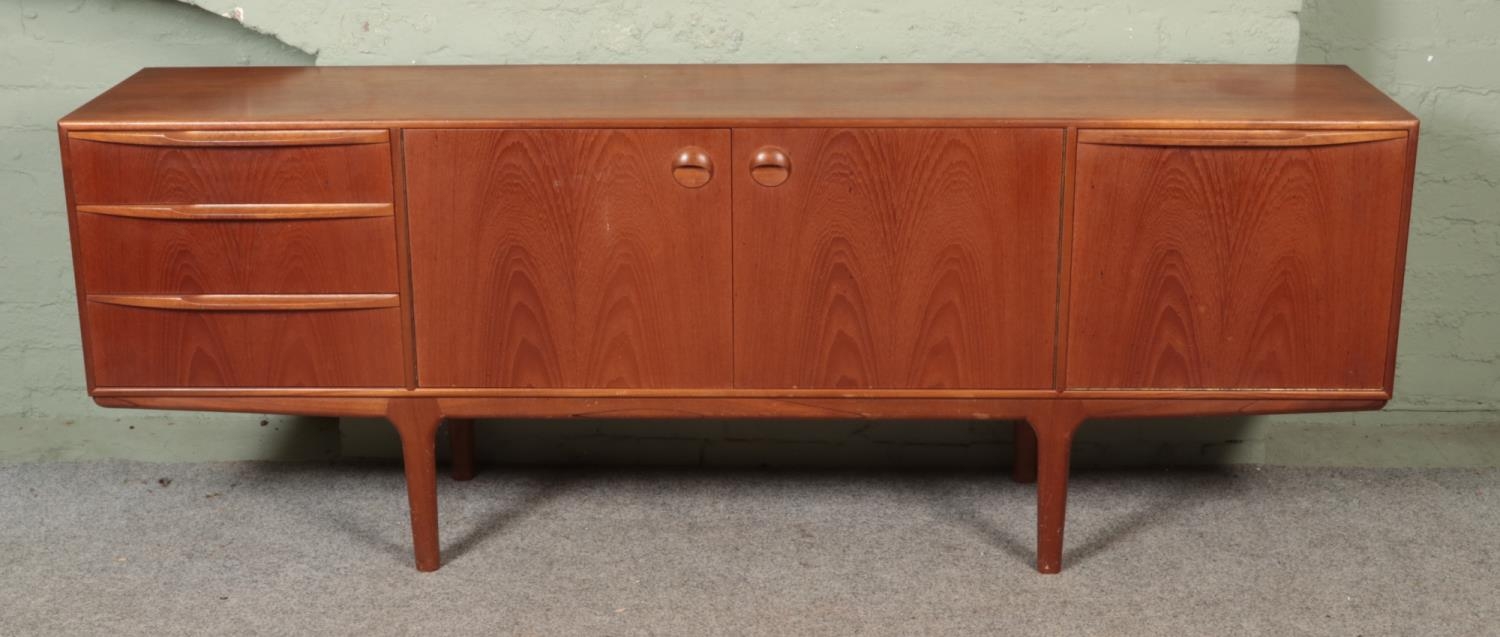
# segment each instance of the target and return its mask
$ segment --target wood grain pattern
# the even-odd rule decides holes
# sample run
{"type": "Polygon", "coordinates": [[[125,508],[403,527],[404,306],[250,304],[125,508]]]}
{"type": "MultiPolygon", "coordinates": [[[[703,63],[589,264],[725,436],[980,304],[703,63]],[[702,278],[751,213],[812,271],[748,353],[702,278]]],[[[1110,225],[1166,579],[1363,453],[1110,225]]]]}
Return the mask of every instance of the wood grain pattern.
{"type": "Polygon", "coordinates": [[[729,180],[715,178],[699,188],[684,188],[673,179],[672,161],[682,146],[699,146],[715,159],[728,156],[729,140],[725,131],[409,131],[404,135],[419,374],[421,386],[530,387],[723,387],[731,383],[730,334],[729,180]]]}
{"type": "Polygon", "coordinates": [[[1388,264],[1396,259],[1406,145],[1401,139],[1349,145],[1306,148],[1188,148],[1079,145],[1067,386],[1071,388],[1381,388],[1387,355],[1386,337],[1394,291],[1388,264]]]}
{"type": "Polygon", "coordinates": [[[167,205],[82,205],[75,208],[81,213],[132,218],[192,221],[234,220],[242,221],[265,220],[297,220],[393,217],[393,206],[388,203],[360,203],[356,204],[189,204],[167,205]]]}
{"type": "Polygon", "coordinates": [[[367,309],[398,307],[399,301],[396,294],[329,294],[307,295],[251,294],[133,295],[110,294],[88,295],[89,302],[130,307],[201,311],[255,311],[278,310],[310,311],[329,310],[367,309]]]}
{"type": "Polygon", "coordinates": [[[353,293],[397,292],[398,286],[394,219],[390,217],[330,220],[260,221],[171,221],[81,213],[78,222],[86,293],[353,293]]]}
{"type": "Polygon", "coordinates": [[[1296,147],[1336,145],[1400,139],[1406,139],[1406,130],[1323,131],[1301,130],[1190,130],[1134,129],[1094,129],[1080,131],[1078,143],[1087,144],[1150,146],[1296,147]]]}
{"type": "Polygon", "coordinates": [[[383,309],[293,312],[283,311],[217,311],[203,312],[133,307],[89,301],[89,325],[93,371],[98,386],[214,387],[265,386],[308,387],[389,387],[402,385],[399,309],[383,309]]]}
{"type": "Polygon", "coordinates": [[[336,145],[332,146],[213,147],[189,148],[117,144],[80,139],[76,135],[69,138],[69,153],[74,174],[75,200],[80,205],[109,204],[138,204],[390,203],[392,199],[390,152],[387,144],[336,145]]]}
{"type": "Polygon", "coordinates": [[[1146,128],[1403,128],[1416,118],[1344,66],[1306,65],[1014,64],[876,64],[649,65],[147,68],[60,121],[67,128],[229,128],[430,127],[583,127],[872,126],[1100,126],[1146,128]]]}
{"type": "Polygon", "coordinates": [[[737,387],[925,388],[1051,388],[1063,132],[1055,129],[736,129],[733,143],[739,154],[772,145],[783,148],[791,161],[788,180],[770,188],[753,181],[744,157],[735,168],[735,344],[737,387]]]}
{"type": "Polygon", "coordinates": [[[300,130],[277,131],[193,130],[172,131],[82,131],[73,135],[74,139],[133,145],[160,146],[235,146],[348,145],[386,143],[389,139],[387,130],[324,130],[320,131],[300,130]]]}

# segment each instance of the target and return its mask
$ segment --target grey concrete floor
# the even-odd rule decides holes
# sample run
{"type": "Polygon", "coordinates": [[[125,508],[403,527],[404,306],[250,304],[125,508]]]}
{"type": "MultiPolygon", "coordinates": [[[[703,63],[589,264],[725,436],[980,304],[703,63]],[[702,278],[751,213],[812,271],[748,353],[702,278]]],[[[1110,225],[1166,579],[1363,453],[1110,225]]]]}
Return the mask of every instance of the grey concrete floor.
{"type": "Polygon", "coordinates": [[[444,569],[425,575],[412,569],[400,467],[387,464],[146,463],[98,462],[0,465],[0,635],[410,634],[635,635],[1008,634],[1045,635],[1500,635],[1500,470],[1402,470],[1238,468],[1081,473],[1073,479],[1064,573],[1045,577],[1032,571],[1033,490],[995,473],[799,472],[490,469],[473,482],[441,484],[444,569]]]}

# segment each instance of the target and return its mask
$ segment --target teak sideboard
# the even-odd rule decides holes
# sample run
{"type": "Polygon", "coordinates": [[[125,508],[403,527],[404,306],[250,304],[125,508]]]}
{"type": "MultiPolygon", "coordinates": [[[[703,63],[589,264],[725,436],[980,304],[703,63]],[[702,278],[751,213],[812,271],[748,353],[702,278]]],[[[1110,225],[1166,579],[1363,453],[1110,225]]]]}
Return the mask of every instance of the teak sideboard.
{"type": "Polygon", "coordinates": [[[456,479],[473,475],[473,418],[901,418],[1017,421],[1014,477],[1038,485],[1037,570],[1060,570],[1070,443],[1085,419],[1376,410],[1391,397],[1418,120],[1345,67],[1326,66],[869,64],[865,65],[146,68],[59,121],[89,395],[101,406],[389,418],[402,438],[417,568],[438,569],[435,445],[439,424],[449,422],[456,479]]]}

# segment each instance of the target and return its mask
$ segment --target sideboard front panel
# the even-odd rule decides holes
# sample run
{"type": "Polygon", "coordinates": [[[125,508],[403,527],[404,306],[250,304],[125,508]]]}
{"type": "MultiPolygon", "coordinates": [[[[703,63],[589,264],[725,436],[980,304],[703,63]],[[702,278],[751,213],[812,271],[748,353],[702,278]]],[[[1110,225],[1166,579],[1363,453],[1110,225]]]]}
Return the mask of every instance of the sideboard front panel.
{"type": "Polygon", "coordinates": [[[1064,133],[1059,129],[810,129],[736,129],[734,138],[735,336],[736,385],[751,388],[1047,388],[1052,387],[1064,133]]]}
{"type": "Polygon", "coordinates": [[[404,135],[419,383],[428,387],[646,388],[725,387],[731,383],[730,237],[729,132],[722,130],[619,130],[409,130],[404,135]],[[708,182],[685,185],[674,178],[674,161],[686,154],[697,161],[707,157],[708,182]]]}
{"type": "Polygon", "coordinates": [[[1406,139],[1304,146],[1259,146],[1258,133],[1227,133],[1203,145],[1173,145],[1171,140],[1089,143],[1086,134],[1078,147],[1066,385],[1071,388],[1230,389],[1380,389],[1384,383],[1399,244],[1403,235],[1406,139]]]}

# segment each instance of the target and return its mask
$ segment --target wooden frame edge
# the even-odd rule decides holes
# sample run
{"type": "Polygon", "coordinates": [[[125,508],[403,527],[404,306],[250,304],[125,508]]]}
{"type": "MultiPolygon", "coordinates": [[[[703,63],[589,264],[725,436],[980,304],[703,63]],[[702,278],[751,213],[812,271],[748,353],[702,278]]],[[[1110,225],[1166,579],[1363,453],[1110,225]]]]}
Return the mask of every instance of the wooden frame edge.
{"type": "Polygon", "coordinates": [[[444,418],[665,418],[670,419],[737,418],[859,419],[1022,420],[1060,409],[1073,411],[1087,419],[1116,419],[1193,416],[1250,415],[1375,410],[1386,404],[1384,399],[1339,400],[1323,399],[1093,399],[981,398],[940,400],[892,398],[886,399],[736,397],[621,397],[606,399],[515,396],[459,397],[413,397],[159,396],[95,396],[94,401],[102,407],[282,414],[336,417],[384,417],[396,403],[435,402],[444,418]]]}

